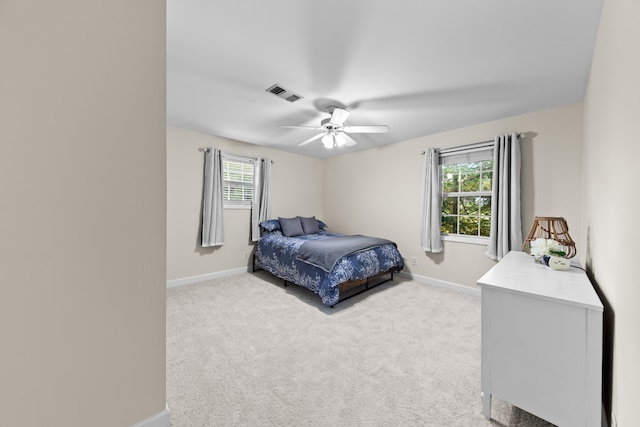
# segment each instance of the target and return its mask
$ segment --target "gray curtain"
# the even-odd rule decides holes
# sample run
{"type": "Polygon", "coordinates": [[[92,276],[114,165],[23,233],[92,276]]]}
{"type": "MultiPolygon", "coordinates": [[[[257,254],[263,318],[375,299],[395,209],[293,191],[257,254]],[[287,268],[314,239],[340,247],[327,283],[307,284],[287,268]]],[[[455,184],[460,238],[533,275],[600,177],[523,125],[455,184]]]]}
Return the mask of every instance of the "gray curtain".
{"type": "Polygon", "coordinates": [[[224,244],[223,221],[223,186],[222,163],[222,154],[220,150],[215,148],[210,148],[205,151],[205,161],[203,199],[202,232],[202,247],[222,246],[224,244]]]}
{"type": "Polygon", "coordinates": [[[259,224],[264,221],[270,219],[270,194],[271,160],[264,158],[257,158],[254,169],[254,195],[252,203],[251,221],[252,241],[257,241],[260,237],[260,229],[259,224]]]}
{"type": "Polygon", "coordinates": [[[425,161],[423,187],[423,201],[421,233],[421,248],[427,252],[439,253],[443,250],[441,235],[441,183],[439,163],[439,150],[435,148],[428,148],[425,153],[425,161]]]}
{"type": "Polygon", "coordinates": [[[494,164],[491,220],[490,237],[486,255],[495,260],[500,260],[512,249],[521,250],[522,246],[521,216],[520,195],[521,190],[520,183],[520,170],[521,166],[520,143],[517,133],[510,135],[496,136],[494,143],[494,164]]]}

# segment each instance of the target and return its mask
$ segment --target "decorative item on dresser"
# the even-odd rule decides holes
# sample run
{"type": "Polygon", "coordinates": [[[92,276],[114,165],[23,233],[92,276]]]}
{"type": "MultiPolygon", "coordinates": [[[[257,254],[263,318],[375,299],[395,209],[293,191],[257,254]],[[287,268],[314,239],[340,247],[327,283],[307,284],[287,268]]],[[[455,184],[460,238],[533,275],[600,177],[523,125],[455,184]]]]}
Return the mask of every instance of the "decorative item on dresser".
{"type": "Polygon", "coordinates": [[[484,417],[490,420],[492,396],[501,399],[559,426],[601,426],[601,405],[603,306],[583,269],[573,268],[559,274],[541,264],[532,262],[530,256],[522,252],[512,251],[477,281],[481,291],[481,392],[484,417]]]}
{"type": "Polygon", "coordinates": [[[566,259],[576,256],[576,250],[575,243],[572,239],[569,233],[569,229],[566,220],[562,217],[541,217],[535,216],[532,226],[523,244],[523,251],[531,254],[531,243],[539,238],[552,239],[559,243],[564,249],[566,259]]]}
{"type": "Polygon", "coordinates": [[[546,265],[556,270],[565,270],[570,268],[570,261],[566,257],[567,254],[563,246],[558,242],[552,239],[547,239],[543,237],[540,237],[530,243],[530,252],[535,258],[537,262],[541,262],[546,265]]]}

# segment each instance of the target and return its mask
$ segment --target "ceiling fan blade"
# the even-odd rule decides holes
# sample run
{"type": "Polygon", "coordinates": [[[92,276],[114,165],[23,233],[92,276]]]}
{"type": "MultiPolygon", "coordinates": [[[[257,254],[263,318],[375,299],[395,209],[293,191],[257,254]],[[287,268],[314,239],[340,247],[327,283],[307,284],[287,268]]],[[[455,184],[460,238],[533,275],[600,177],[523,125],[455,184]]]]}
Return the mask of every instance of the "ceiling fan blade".
{"type": "Polygon", "coordinates": [[[366,125],[364,126],[346,126],[342,129],[346,132],[355,133],[385,133],[389,131],[389,126],[385,125],[366,125]]]}
{"type": "Polygon", "coordinates": [[[298,144],[298,146],[302,146],[314,141],[320,138],[326,134],[328,132],[324,132],[319,134],[318,134],[298,144]]]}
{"type": "Polygon", "coordinates": [[[342,133],[343,138],[344,136],[345,142],[345,146],[349,147],[353,146],[357,144],[357,142],[350,137],[350,136],[343,132],[342,133]]]}
{"type": "Polygon", "coordinates": [[[304,126],[286,125],[280,125],[281,128],[303,129],[308,130],[321,130],[326,129],[322,127],[308,126],[304,126]]]}
{"type": "Polygon", "coordinates": [[[342,126],[349,115],[351,113],[347,110],[336,107],[335,106],[331,114],[331,116],[330,123],[334,125],[341,126],[342,126]]]}

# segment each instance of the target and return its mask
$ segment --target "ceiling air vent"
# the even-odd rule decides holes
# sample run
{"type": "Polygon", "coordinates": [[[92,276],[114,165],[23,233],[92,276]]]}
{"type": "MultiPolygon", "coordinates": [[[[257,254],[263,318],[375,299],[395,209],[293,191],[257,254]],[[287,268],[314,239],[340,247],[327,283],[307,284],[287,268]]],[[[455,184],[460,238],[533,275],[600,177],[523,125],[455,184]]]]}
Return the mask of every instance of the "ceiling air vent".
{"type": "Polygon", "coordinates": [[[298,100],[303,98],[303,97],[294,93],[283,88],[277,84],[275,84],[265,90],[275,95],[290,102],[294,102],[298,100]]]}

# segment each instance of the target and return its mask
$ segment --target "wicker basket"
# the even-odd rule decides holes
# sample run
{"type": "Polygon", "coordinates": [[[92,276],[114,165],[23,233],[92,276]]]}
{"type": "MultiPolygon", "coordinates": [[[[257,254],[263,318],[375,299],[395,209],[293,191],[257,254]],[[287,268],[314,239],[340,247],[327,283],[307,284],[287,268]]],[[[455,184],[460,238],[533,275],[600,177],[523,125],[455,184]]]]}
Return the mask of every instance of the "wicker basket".
{"type": "Polygon", "coordinates": [[[576,250],[575,243],[570,236],[566,220],[562,217],[535,217],[533,223],[533,224],[523,244],[523,252],[530,253],[530,243],[538,238],[553,239],[562,245],[566,254],[565,258],[573,258],[576,254],[576,250]]]}

